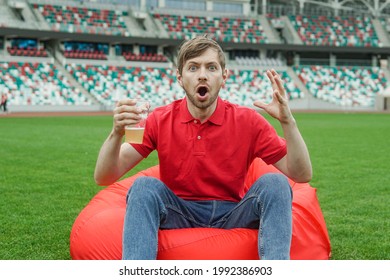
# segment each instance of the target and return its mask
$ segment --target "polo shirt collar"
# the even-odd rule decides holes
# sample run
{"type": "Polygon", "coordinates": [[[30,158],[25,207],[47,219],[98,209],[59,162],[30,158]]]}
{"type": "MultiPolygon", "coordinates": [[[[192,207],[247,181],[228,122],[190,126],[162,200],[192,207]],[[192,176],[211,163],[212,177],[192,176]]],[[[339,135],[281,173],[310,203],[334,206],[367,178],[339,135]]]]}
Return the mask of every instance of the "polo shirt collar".
{"type": "MultiPolygon", "coordinates": [[[[206,121],[208,121],[216,125],[222,125],[224,119],[225,109],[225,104],[222,99],[219,96],[217,99],[217,105],[216,109],[209,119],[206,121]]],[[[180,116],[181,122],[186,123],[193,121],[195,119],[190,113],[187,106],[187,98],[183,98],[183,99],[180,105],[180,116]]]]}

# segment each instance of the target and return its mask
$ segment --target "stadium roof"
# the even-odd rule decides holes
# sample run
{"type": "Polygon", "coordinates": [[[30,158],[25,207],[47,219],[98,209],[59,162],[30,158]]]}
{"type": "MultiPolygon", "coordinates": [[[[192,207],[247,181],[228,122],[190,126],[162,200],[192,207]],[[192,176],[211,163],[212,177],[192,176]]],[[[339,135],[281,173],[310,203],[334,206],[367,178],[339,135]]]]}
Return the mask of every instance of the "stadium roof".
{"type": "Polygon", "coordinates": [[[390,0],[291,0],[270,0],[266,1],[262,0],[252,0],[253,5],[257,5],[260,9],[264,3],[269,6],[278,5],[278,4],[292,7],[296,9],[296,12],[302,13],[307,12],[314,11],[319,9],[324,10],[328,9],[332,11],[336,14],[340,12],[340,11],[344,12],[357,13],[369,14],[376,17],[385,15],[388,16],[390,15],[390,0]]]}

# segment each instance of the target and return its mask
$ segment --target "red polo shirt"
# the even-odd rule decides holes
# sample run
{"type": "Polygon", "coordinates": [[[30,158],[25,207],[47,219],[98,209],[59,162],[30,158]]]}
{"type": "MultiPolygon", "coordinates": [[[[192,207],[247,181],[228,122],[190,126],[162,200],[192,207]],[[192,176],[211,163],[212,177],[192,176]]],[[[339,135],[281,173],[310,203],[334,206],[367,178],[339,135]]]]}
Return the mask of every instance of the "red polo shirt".
{"type": "Polygon", "coordinates": [[[244,183],[249,166],[255,157],[260,157],[268,164],[273,164],[280,160],[287,152],[285,140],[278,136],[274,128],[255,110],[230,103],[219,98],[215,112],[203,125],[189,113],[186,98],[176,101],[169,105],[155,109],[148,117],[143,144],[133,144],[134,148],[145,158],[155,149],[158,151],[161,179],[175,194],[184,199],[191,200],[217,200],[240,201],[244,194],[244,183]]]}

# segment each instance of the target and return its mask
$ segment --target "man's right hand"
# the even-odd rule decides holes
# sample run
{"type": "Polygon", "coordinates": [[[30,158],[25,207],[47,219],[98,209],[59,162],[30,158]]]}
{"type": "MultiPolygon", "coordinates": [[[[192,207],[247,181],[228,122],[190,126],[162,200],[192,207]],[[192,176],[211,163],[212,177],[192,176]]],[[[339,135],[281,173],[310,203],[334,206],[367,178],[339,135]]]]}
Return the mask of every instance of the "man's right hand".
{"type": "Polygon", "coordinates": [[[137,124],[140,120],[141,119],[139,115],[138,114],[140,113],[135,105],[137,101],[134,99],[124,99],[119,101],[118,101],[115,108],[114,109],[113,114],[114,112],[113,121],[114,130],[113,132],[122,136],[125,134],[125,126],[137,124]]]}

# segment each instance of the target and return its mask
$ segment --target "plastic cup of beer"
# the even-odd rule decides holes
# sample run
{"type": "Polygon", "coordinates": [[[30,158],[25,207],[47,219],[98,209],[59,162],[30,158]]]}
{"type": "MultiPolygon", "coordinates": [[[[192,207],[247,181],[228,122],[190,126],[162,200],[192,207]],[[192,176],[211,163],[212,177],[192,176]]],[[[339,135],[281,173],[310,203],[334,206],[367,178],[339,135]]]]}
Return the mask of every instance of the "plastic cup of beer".
{"type": "Polygon", "coordinates": [[[138,144],[142,144],[143,142],[144,133],[146,121],[149,111],[150,106],[149,101],[143,100],[137,100],[137,102],[135,106],[141,111],[139,114],[141,118],[140,122],[136,124],[128,126],[125,127],[125,141],[131,143],[138,144]]]}

